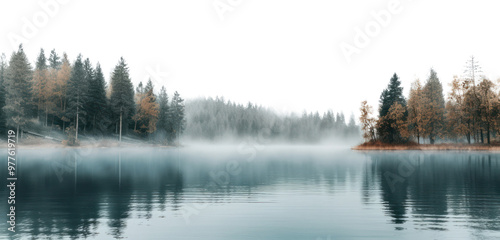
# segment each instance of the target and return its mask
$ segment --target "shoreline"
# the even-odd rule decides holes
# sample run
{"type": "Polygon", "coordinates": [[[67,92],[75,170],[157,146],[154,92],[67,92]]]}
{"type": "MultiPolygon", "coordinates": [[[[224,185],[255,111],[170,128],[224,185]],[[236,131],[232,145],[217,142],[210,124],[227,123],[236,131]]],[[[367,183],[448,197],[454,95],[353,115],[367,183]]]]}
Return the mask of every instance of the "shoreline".
{"type": "Polygon", "coordinates": [[[362,144],[351,148],[351,150],[358,151],[410,151],[408,150],[415,151],[473,151],[496,152],[500,152],[500,145],[473,144],[422,144],[402,145],[380,144],[362,144]]]}
{"type": "MultiPolygon", "coordinates": [[[[70,146],[55,142],[51,141],[32,141],[22,142],[15,147],[18,149],[60,149],[64,148],[73,149],[81,149],[92,148],[96,149],[103,148],[101,149],[112,148],[121,148],[140,147],[171,148],[175,148],[183,146],[166,145],[156,144],[144,142],[145,143],[138,143],[122,142],[105,140],[103,141],[94,141],[96,142],[88,141],[82,141],[79,145],[75,146],[70,146]]],[[[0,141],[0,149],[7,149],[7,141],[0,141]]]]}

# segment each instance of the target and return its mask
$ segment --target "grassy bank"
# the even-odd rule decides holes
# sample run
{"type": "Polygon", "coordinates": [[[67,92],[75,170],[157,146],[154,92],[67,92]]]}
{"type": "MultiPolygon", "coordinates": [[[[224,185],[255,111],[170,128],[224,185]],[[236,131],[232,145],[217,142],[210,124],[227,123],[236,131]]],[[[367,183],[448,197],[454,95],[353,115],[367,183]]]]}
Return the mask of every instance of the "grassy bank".
{"type": "MultiPolygon", "coordinates": [[[[80,143],[76,146],[68,146],[64,143],[45,139],[34,138],[28,137],[16,144],[16,148],[21,149],[36,149],[59,148],[114,148],[119,147],[126,148],[135,147],[133,148],[142,147],[157,147],[162,148],[177,147],[173,145],[166,145],[156,144],[145,141],[135,141],[137,142],[124,141],[120,142],[114,139],[83,140],[78,142],[80,143]]],[[[0,140],[0,149],[7,148],[7,141],[3,140],[0,140]]]]}
{"type": "Polygon", "coordinates": [[[489,144],[468,144],[458,143],[426,144],[409,143],[407,144],[390,144],[378,142],[367,142],[351,148],[352,150],[367,151],[391,151],[410,150],[433,151],[483,151],[500,152],[500,143],[489,144]]]}

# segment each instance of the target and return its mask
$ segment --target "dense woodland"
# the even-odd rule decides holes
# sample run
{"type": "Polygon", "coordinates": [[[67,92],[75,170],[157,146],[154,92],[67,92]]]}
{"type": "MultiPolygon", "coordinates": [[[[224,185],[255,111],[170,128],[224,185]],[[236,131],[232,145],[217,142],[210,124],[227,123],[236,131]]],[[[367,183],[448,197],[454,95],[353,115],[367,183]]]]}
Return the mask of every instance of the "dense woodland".
{"type": "Polygon", "coordinates": [[[263,137],[269,140],[299,142],[316,142],[329,139],[356,140],[360,139],[360,131],[352,114],[348,122],[343,113],[335,113],[331,110],[321,114],[317,112],[313,113],[304,112],[300,117],[294,114],[286,115],[280,115],[271,110],[265,108],[251,103],[244,105],[239,104],[217,97],[218,98],[199,99],[191,100],[186,103],[186,111],[187,123],[186,136],[193,138],[201,138],[213,140],[226,138],[251,136],[256,137],[263,137]]]}
{"type": "Polygon", "coordinates": [[[351,137],[358,140],[360,133],[352,115],[347,124],[344,114],[330,111],[323,114],[304,112],[301,117],[294,114],[283,116],[260,106],[250,103],[242,105],[219,98],[197,99],[185,103],[176,91],[170,98],[164,86],[157,92],[151,81],[133,86],[126,61],[122,57],[113,70],[108,85],[98,62],[94,67],[89,59],[79,55],[71,63],[66,54],[59,55],[54,49],[47,55],[42,48],[33,68],[21,45],[18,50],[12,54],[8,62],[4,54],[0,60],[0,125],[1,137],[5,138],[7,129],[15,129],[21,136],[24,131],[34,132],[44,136],[58,136],[69,145],[75,145],[82,139],[93,140],[97,138],[111,137],[121,141],[123,136],[130,140],[140,139],[156,143],[174,144],[181,134],[185,133],[186,137],[192,139],[219,140],[233,138],[265,136],[267,139],[300,142],[315,142],[330,138],[345,139],[351,137]]]}
{"type": "Polygon", "coordinates": [[[414,142],[419,143],[426,142],[432,144],[438,142],[473,143],[490,144],[494,142],[500,130],[500,97],[497,84],[481,74],[481,69],[477,61],[472,56],[466,63],[464,75],[460,77],[455,76],[450,85],[451,89],[446,100],[443,93],[443,88],[436,72],[432,68],[426,83],[422,84],[418,79],[412,83],[408,99],[404,97],[400,79],[397,74],[393,75],[387,88],[381,92],[378,118],[372,117],[373,109],[365,100],[361,104],[361,113],[360,120],[363,136],[367,142],[404,143],[414,142]]]}
{"type": "Polygon", "coordinates": [[[48,57],[42,48],[37,58],[33,69],[21,45],[17,51],[12,54],[8,62],[3,54],[0,60],[0,129],[2,138],[6,137],[6,128],[14,129],[18,132],[17,136],[26,130],[41,133],[45,135],[53,135],[58,132],[64,133],[68,145],[77,145],[81,137],[93,137],[116,136],[117,140],[122,140],[122,135],[129,135],[141,139],[154,140],[165,144],[172,143],[185,130],[184,101],[176,91],[170,100],[164,87],[161,88],[157,97],[151,79],[145,85],[141,83],[134,89],[125,60],[121,58],[112,72],[109,86],[105,80],[101,67],[99,63],[94,67],[89,59],[84,59],[81,54],[71,63],[66,54],[59,56],[55,50],[51,51],[48,57]]]}

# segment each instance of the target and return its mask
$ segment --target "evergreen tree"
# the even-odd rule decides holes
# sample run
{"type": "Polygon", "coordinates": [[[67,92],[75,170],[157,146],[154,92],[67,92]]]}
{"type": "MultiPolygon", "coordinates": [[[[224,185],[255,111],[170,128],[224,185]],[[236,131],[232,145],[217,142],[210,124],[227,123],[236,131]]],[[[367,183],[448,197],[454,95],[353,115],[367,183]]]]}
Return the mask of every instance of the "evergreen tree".
{"type": "Polygon", "coordinates": [[[170,127],[170,140],[173,141],[179,137],[185,129],[184,106],[184,101],[180,96],[177,91],[176,91],[171,101],[171,104],[169,109],[170,127]]]}
{"type": "Polygon", "coordinates": [[[55,69],[59,69],[61,67],[62,63],[60,58],[57,54],[55,50],[56,49],[52,49],[48,60],[49,62],[50,68],[55,69]]]}
{"type": "Polygon", "coordinates": [[[19,137],[19,129],[23,127],[27,122],[28,119],[32,117],[32,109],[34,105],[31,103],[32,96],[31,92],[32,86],[31,87],[32,71],[31,66],[24,52],[22,45],[20,45],[18,51],[13,53],[9,62],[5,78],[6,96],[6,103],[4,108],[7,118],[7,125],[15,127],[17,132],[16,136],[19,137]]]}
{"type": "Polygon", "coordinates": [[[75,140],[78,140],[78,136],[80,125],[80,120],[85,125],[85,118],[87,114],[86,110],[88,99],[88,86],[86,80],[86,72],[82,61],[82,57],[83,56],[79,55],[76,60],[71,71],[71,76],[68,83],[67,96],[68,107],[66,111],[66,114],[68,118],[74,121],[75,125],[75,140]]]}
{"type": "Polygon", "coordinates": [[[102,133],[106,130],[106,128],[108,121],[108,115],[106,109],[108,109],[107,105],[106,90],[106,83],[102,71],[100,64],[98,63],[95,70],[95,76],[91,80],[89,87],[89,104],[90,108],[89,115],[90,119],[91,129],[99,131],[102,133]]]}
{"type": "Polygon", "coordinates": [[[133,85],[129,76],[129,71],[124,59],[122,57],[119,62],[116,66],[112,74],[111,81],[111,89],[112,89],[110,101],[111,108],[113,113],[115,117],[114,121],[115,121],[118,127],[119,133],[119,139],[121,142],[122,131],[123,127],[123,123],[127,123],[131,122],[131,117],[135,114],[134,93],[133,85]]]}
{"type": "Polygon", "coordinates": [[[33,76],[32,92],[33,100],[37,107],[36,114],[37,117],[40,121],[40,112],[42,111],[44,98],[42,93],[47,83],[48,77],[46,58],[43,49],[41,49],[35,65],[35,70],[33,76]]]}
{"type": "Polygon", "coordinates": [[[440,82],[436,72],[431,68],[429,78],[426,83],[423,89],[423,94],[426,100],[425,109],[423,113],[425,133],[429,138],[431,144],[434,144],[436,139],[444,136],[443,132],[444,122],[444,114],[445,104],[441,82],[440,82]]]}
{"type": "MultiPolygon", "coordinates": [[[[393,126],[396,124],[392,118],[386,117],[388,114],[391,107],[396,103],[401,105],[402,109],[406,109],[406,101],[403,95],[403,88],[399,85],[401,85],[399,78],[395,72],[387,88],[383,91],[380,98],[379,119],[377,126],[377,132],[378,130],[380,141],[390,143],[404,142],[404,140],[399,133],[398,129],[393,126]]],[[[406,122],[407,112],[406,110],[403,115],[404,120],[406,122]]]]}
{"type": "Polygon", "coordinates": [[[90,58],[86,58],[83,64],[85,75],[84,80],[85,78],[84,83],[87,87],[87,91],[86,96],[87,96],[85,104],[86,114],[84,121],[84,130],[88,130],[87,129],[92,127],[93,119],[94,116],[97,109],[94,102],[93,101],[91,89],[95,83],[95,71],[89,59],[90,58]]]}
{"type": "Polygon", "coordinates": [[[159,133],[161,140],[161,142],[165,144],[166,142],[165,140],[167,135],[169,124],[169,116],[168,118],[169,113],[168,96],[166,90],[164,86],[162,86],[158,97],[159,111],[157,125],[157,129],[159,133]]]}
{"type": "Polygon", "coordinates": [[[7,65],[5,54],[2,53],[0,57],[0,138],[6,138],[7,128],[7,123],[6,116],[5,112],[3,108],[5,107],[5,97],[6,93],[4,84],[5,80],[7,65]]]}

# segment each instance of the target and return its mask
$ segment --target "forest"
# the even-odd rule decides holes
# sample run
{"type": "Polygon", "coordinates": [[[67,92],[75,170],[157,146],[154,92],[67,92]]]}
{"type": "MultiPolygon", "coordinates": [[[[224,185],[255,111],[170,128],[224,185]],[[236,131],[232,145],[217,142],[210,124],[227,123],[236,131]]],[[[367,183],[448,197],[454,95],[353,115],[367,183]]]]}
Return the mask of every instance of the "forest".
{"type": "Polygon", "coordinates": [[[85,59],[79,54],[72,64],[65,53],[60,57],[54,49],[47,57],[42,48],[33,69],[21,45],[18,50],[12,54],[8,63],[3,53],[0,62],[0,128],[2,138],[6,137],[6,129],[15,129],[17,138],[27,131],[35,132],[42,135],[59,136],[63,133],[64,141],[67,145],[78,145],[80,138],[110,137],[115,136],[117,140],[122,141],[122,135],[132,136],[137,139],[152,140],[165,144],[173,143],[185,129],[184,101],[176,91],[170,100],[164,87],[161,88],[157,97],[151,79],[145,85],[141,83],[134,89],[125,60],[121,58],[112,72],[109,86],[105,80],[101,67],[99,63],[94,67],[89,59],[85,59]]]}
{"type": "Polygon", "coordinates": [[[225,100],[222,96],[217,98],[197,99],[191,100],[186,103],[186,114],[187,122],[186,137],[212,140],[238,138],[250,136],[251,137],[264,137],[268,140],[273,141],[300,142],[304,143],[307,142],[312,143],[327,140],[341,139],[346,140],[359,140],[361,135],[359,127],[355,122],[355,118],[353,114],[347,123],[344,113],[335,113],[330,110],[320,115],[320,112],[304,112],[299,116],[293,113],[285,115],[276,113],[276,112],[251,103],[244,105],[225,100]]]}
{"type": "Polygon", "coordinates": [[[70,61],[66,53],[59,55],[54,49],[48,55],[41,49],[33,68],[21,45],[17,51],[13,53],[8,61],[3,53],[0,60],[0,138],[6,138],[6,129],[12,129],[17,132],[16,136],[23,138],[23,133],[35,133],[40,136],[49,136],[68,145],[79,145],[82,139],[91,141],[107,138],[115,139],[119,141],[144,141],[157,144],[171,145],[178,144],[181,135],[188,139],[197,140],[220,140],[249,137],[266,136],[269,140],[299,142],[317,142],[322,140],[335,138],[342,139],[350,138],[356,140],[360,139],[360,131],[353,114],[347,123],[344,113],[335,113],[330,110],[321,115],[317,112],[304,113],[300,116],[294,114],[282,115],[258,105],[251,103],[245,105],[227,101],[222,97],[189,100],[185,102],[176,91],[170,97],[163,85],[158,92],[151,80],[144,84],[133,85],[125,59],[121,58],[113,69],[108,85],[99,62],[94,67],[91,61],[79,54],[74,61],[70,61]]]}
{"type": "Polygon", "coordinates": [[[431,69],[428,78],[424,85],[417,79],[412,83],[408,98],[405,98],[399,77],[395,72],[387,87],[381,94],[379,102],[378,117],[373,117],[373,108],[365,100],[361,103],[359,119],[364,138],[366,143],[375,143],[379,142],[388,144],[427,143],[431,144],[440,143],[494,144],[500,130],[500,98],[497,84],[482,74],[481,68],[475,58],[471,57],[466,63],[463,76],[455,76],[450,84],[451,89],[446,98],[444,97],[442,84],[435,70],[431,69]]]}

